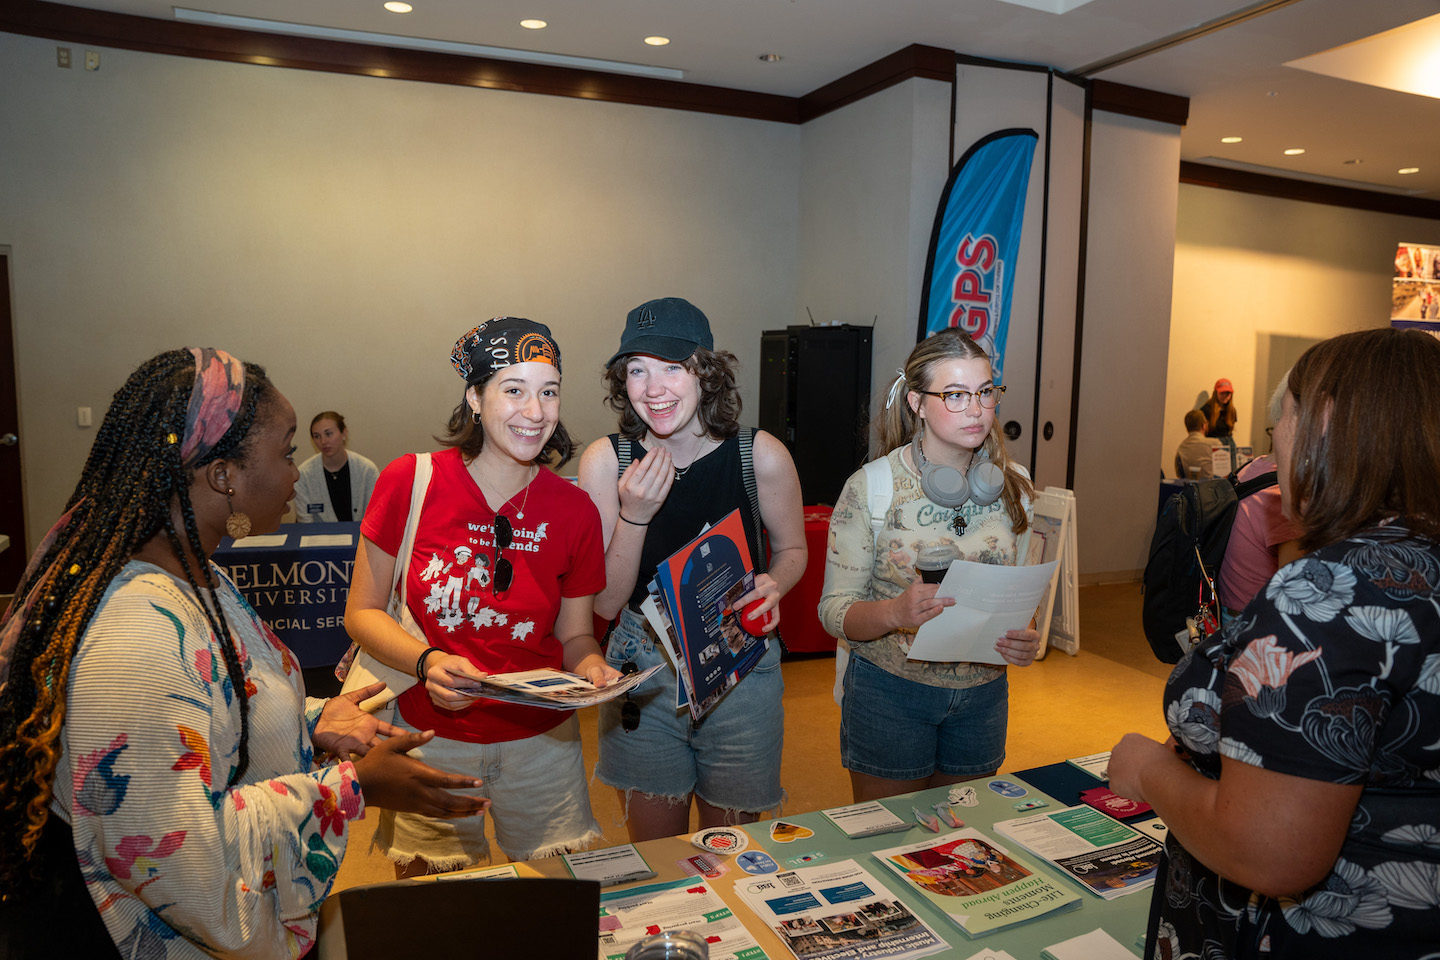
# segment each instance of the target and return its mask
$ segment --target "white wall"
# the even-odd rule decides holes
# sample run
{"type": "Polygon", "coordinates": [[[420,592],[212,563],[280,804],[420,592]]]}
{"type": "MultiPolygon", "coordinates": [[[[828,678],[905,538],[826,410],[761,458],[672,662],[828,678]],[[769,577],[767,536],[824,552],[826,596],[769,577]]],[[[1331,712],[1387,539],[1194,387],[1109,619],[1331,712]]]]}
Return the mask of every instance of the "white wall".
{"type": "Polygon", "coordinates": [[[1246,194],[1184,184],[1179,190],[1179,217],[1175,247],[1175,277],[1162,445],[1152,452],[1167,475],[1173,473],[1174,451],[1184,437],[1183,416],[1207,395],[1218,377],[1231,379],[1238,405],[1237,444],[1254,446],[1257,453],[1269,450],[1264,408],[1275,385],[1266,375],[1268,357],[1279,338],[1322,339],[1348,331],[1389,325],[1395,249],[1400,241],[1440,245],[1440,223],[1430,219],[1412,218],[1246,194]]]}
{"type": "Polygon", "coordinates": [[[915,78],[813,120],[801,128],[800,238],[797,318],[791,322],[808,323],[807,307],[817,323],[875,324],[872,351],[872,394],[882,393],[915,344],[924,269],[936,204],[948,175],[949,149],[950,84],[915,78]]]}
{"type": "Polygon", "coordinates": [[[791,322],[796,312],[800,130],[797,126],[625,105],[215,62],[106,49],[99,72],[56,69],[52,41],[0,34],[0,244],[11,245],[22,436],[31,545],[59,514],[95,433],[75,426],[76,406],[92,406],[97,420],[127,373],[146,357],[178,345],[213,344],[266,365],[306,427],[314,411],[336,408],[350,421],[352,447],[382,463],[408,450],[429,448],[462,392],[447,356],[458,335],[500,312],[550,323],[565,359],[564,420],[577,437],[589,440],[613,429],[614,417],[600,404],[599,367],[615,348],[627,309],[654,296],[692,298],[711,318],[719,344],[740,356],[744,401],[754,411],[760,330],[791,322]]]}
{"type": "Polygon", "coordinates": [[[1157,512],[1158,482],[1153,453],[1161,442],[1167,351],[1169,347],[1179,147],[1179,127],[1097,111],[1092,115],[1091,172],[1075,484],[1080,575],[1088,582],[1137,579],[1146,559],[1157,512]]]}

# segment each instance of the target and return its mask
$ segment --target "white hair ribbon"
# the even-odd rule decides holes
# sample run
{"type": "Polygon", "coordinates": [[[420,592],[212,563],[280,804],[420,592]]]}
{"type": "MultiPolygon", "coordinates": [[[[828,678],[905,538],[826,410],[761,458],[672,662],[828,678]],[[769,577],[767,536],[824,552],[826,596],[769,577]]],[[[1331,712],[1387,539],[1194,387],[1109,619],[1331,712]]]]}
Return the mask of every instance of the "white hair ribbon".
{"type": "Polygon", "coordinates": [[[905,382],[905,376],[902,368],[897,368],[897,375],[888,392],[887,400],[885,405],[887,410],[892,407],[901,388],[905,382]]]}

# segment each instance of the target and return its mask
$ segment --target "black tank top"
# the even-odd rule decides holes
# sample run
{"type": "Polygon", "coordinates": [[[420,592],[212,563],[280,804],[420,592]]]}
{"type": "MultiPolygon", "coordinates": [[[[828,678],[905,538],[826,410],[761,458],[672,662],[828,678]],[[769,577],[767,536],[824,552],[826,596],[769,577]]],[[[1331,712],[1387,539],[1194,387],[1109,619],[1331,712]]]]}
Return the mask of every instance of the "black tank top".
{"type": "MultiPolygon", "coordinates": [[[[707,523],[713,525],[739,507],[756,573],[769,569],[745,485],[738,433],[695,462],[676,478],[664,503],[649,524],[641,554],[635,587],[629,601],[630,608],[638,613],[659,564],[701,533],[707,523]]],[[[632,461],[641,460],[647,451],[638,441],[630,441],[632,461]]],[[[621,436],[612,433],[609,438],[619,460],[621,436]]],[[[741,426],[741,430],[749,430],[753,442],[755,429],[741,426]]]]}

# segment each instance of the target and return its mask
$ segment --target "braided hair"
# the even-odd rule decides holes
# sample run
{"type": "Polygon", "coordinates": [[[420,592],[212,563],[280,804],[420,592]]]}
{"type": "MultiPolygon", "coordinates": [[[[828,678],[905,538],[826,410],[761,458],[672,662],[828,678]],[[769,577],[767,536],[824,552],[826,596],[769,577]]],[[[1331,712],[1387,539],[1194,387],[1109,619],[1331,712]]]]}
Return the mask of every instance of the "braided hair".
{"type": "Polygon", "coordinates": [[[190,494],[194,468],[222,458],[243,464],[249,455],[247,438],[277,395],[262,367],[246,362],[244,393],[233,423],[210,451],[189,468],[182,464],[180,442],[196,372],[195,356],[187,349],[163,353],[141,365],[114,395],[67,509],[74,513],[16,593],[13,604],[20,605],[35,591],[36,601],[18,637],[0,706],[0,890],[8,894],[23,882],[49,814],[71,662],[109,584],[138,549],[163,529],[220,647],[241,720],[238,758],[227,779],[227,789],[237,784],[248,766],[249,699],[238,649],[216,595],[217,581],[202,545],[190,494]],[[183,529],[177,529],[171,507],[178,503],[183,529]],[[190,556],[200,558],[199,570],[192,567],[190,556]]]}

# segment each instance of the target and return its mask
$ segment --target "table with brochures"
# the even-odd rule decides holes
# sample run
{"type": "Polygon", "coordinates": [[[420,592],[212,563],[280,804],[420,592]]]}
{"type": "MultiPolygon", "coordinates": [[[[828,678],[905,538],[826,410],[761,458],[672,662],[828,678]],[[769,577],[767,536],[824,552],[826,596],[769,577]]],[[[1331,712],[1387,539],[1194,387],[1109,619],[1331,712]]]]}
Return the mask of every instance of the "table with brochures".
{"type": "MultiPolygon", "coordinates": [[[[947,799],[948,787],[883,799],[882,804],[912,825],[907,830],[856,839],[848,838],[820,811],[780,818],[813,833],[782,843],[772,840],[769,819],[740,826],[750,839],[749,851],[760,850],[772,857],[782,873],[795,867],[853,859],[908,906],[952,947],[934,956],[968,958],[987,948],[1006,950],[1018,960],[1038,958],[1047,946],[1102,928],[1138,957],[1152,892],[1145,888],[1110,901],[1094,896],[1044,862],[1020,849],[1019,854],[1057,885],[1080,894],[1080,908],[1041,916],[1002,930],[971,939],[936,910],[909,893],[904,882],[869,854],[938,836],[914,821],[912,809],[933,810],[932,804],[947,799]]],[[[975,789],[977,805],[953,808],[966,823],[1014,850],[1015,844],[993,830],[993,823],[1077,804],[1079,791],[1101,782],[1062,763],[965,783],[975,789]],[[1024,797],[1003,796],[988,787],[991,780],[1007,781],[1026,790],[1024,797]],[[1047,806],[1031,810],[1017,810],[1016,804],[1044,800],[1047,806]],[[1033,776],[1058,794],[1043,793],[1028,779],[1033,776]]],[[[746,905],[738,887],[776,875],[749,875],[737,864],[737,857],[709,855],[723,863],[725,874],[707,880],[773,960],[785,960],[793,955],[746,905]]],[[[605,888],[605,893],[679,879],[694,871],[686,867],[700,851],[685,836],[642,842],[636,846],[657,877],[605,888]]],[[[562,857],[554,857],[516,865],[521,876],[570,877],[562,857]]]]}

